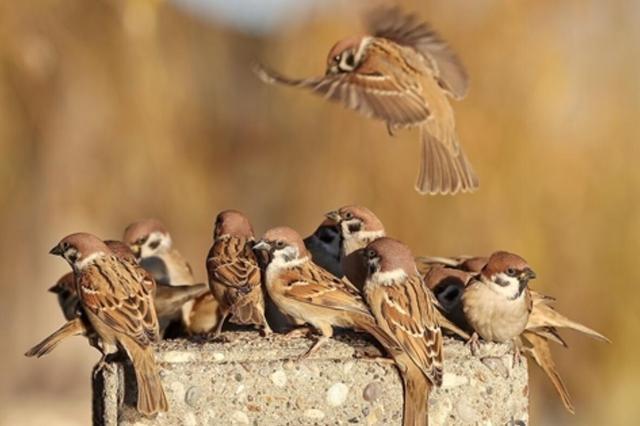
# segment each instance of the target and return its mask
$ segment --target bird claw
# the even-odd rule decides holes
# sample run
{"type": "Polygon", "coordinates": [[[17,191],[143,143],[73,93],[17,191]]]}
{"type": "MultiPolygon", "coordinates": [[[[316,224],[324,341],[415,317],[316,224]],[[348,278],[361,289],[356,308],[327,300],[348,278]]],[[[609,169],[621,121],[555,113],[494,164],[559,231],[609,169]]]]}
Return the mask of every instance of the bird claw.
{"type": "Polygon", "coordinates": [[[285,332],[285,337],[288,338],[296,338],[309,337],[312,333],[312,331],[310,327],[303,326],[305,327],[298,327],[291,330],[286,333],[285,332]]]}

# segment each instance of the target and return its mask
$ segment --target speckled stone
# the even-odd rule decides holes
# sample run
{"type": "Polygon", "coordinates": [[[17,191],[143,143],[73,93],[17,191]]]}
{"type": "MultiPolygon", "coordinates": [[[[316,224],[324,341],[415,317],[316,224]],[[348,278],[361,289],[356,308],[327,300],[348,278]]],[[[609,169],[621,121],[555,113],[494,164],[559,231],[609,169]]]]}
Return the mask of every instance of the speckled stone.
{"type": "MultiPolygon", "coordinates": [[[[349,424],[378,425],[402,425],[402,387],[396,367],[363,356],[379,355],[379,351],[368,343],[348,335],[340,335],[323,346],[309,358],[299,361],[298,357],[307,350],[313,342],[305,338],[286,338],[281,335],[274,335],[264,338],[253,332],[228,333],[228,342],[193,342],[182,340],[164,341],[155,348],[160,372],[171,410],[151,418],[140,416],[135,410],[135,383],[122,364],[110,363],[96,371],[94,382],[94,424],[111,426],[120,425],[326,425],[349,424]]],[[[445,338],[444,386],[432,392],[429,403],[430,425],[507,424],[513,420],[528,423],[528,402],[526,362],[513,366],[508,345],[481,344],[481,357],[473,357],[462,342],[445,338]]]]}

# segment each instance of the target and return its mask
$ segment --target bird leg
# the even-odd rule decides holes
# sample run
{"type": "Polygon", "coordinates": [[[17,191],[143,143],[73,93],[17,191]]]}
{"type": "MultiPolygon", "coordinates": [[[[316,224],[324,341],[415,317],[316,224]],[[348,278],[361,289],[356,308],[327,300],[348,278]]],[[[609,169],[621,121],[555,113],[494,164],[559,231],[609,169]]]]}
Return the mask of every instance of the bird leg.
{"type": "Polygon", "coordinates": [[[299,356],[298,360],[302,360],[306,359],[311,355],[315,353],[324,343],[330,339],[330,337],[329,336],[321,335],[306,352],[299,356]]]}
{"type": "Polygon", "coordinates": [[[479,344],[479,335],[475,332],[474,332],[467,342],[466,343],[466,344],[469,348],[472,355],[474,356],[478,356],[479,344]]]}
{"type": "MultiPolygon", "coordinates": [[[[512,356],[512,366],[519,365],[522,363],[522,355],[520,350],[515,339],[511,341],[512,347],[511,346],[512,356]]],[[[509,353],[509,351],[505,354],[505,355],[509,353]]]]}

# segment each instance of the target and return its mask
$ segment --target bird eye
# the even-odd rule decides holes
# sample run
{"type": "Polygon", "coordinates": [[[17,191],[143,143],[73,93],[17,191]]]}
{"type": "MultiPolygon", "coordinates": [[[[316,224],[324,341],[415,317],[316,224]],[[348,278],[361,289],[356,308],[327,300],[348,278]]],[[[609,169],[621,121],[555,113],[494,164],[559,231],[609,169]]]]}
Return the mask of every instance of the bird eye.
{"type": "Polygon", "coordinates": [[[275,243],[275,247],[279,249],[281,249],[285,247],[285,245],[284,241],[280,240],[279,240],[275,243]]]}
{"type": "Polygon", "coordinates": [[[336,55],[334,58],[335,63],[336,62],[340,62],[341,57],[340,55],[336,55]]]}
{"type": "Polygon", "coordinates": [[[514,276],[518,273],[517,272],[514,268],[507,268],[506,270],[506,274],[513,277],[514,276]]]}
{"type": "Polygon", "coordinates": [[[353,213],[348,211],[346,213],[345,211],[344,218],[347,220],[349,220],[353,218],[353,213]]]}
{"type": "Polygon", "coordinates": [[[376,252],[374,250],[370,249],[371,250],[367,250],[366,255],[369,259],[376,257],[376,252]]]}
{"type": "Polygon", "coordinates": [[[346,59],[346,64],[350,67],[354,67],[355,65],[355,57],[353,54],[349,54],[346,59]]]}

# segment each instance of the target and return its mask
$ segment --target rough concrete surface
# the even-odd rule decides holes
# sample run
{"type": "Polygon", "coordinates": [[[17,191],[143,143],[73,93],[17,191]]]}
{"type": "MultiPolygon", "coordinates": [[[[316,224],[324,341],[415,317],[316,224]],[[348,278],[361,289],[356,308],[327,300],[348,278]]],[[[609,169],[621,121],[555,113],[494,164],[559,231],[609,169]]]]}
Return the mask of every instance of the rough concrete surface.
{"type": "MultiPolygon", "coordinates": [[[[342,425],[355,424],[378,425],[400,425],[402,420],[402,389],[398,373],[392,364],[371,358],[380,352],[371,344],[350,335],[343,335],[333,339],[308,359],[298,360],[298,356],[306,351],[313,340],[275,335],[265,338],[254,332],[225,333],[229,342],[195,342],[176,340],[161,342],[156,348],[156,356],[171,410],[151,418],[142,417],[135,410],[135,381],[130,366],[117,363],[109,363],[96,369],[94,376],[94,424],[111,425],[342,425]]],[[[524,425],[528,423],[528,393],[526,360],[514,365],[510,346],[484,343],[475,358],[463,343],[452,339],[445,339],[445,370],[443,386],[432,393],[429,401],[430,425],[524,425]]]]}

